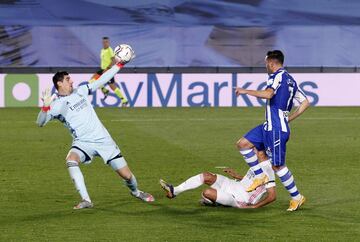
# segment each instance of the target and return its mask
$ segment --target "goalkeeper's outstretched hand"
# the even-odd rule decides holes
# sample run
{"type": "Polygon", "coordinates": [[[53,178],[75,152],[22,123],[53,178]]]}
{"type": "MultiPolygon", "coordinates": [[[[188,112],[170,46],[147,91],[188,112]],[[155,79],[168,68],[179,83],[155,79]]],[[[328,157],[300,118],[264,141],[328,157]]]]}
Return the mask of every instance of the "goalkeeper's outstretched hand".
{"type": "Polygon", "coordinates": [[[123,66],[128,63],[132,61],[135,57],[135,53],[134,56],[133,54],[129,60],[124,60],[119,58],[115,58],[115,63],[118,65],[123,66]]]}
{"type": "Polygon", "coordinates": [[[50,109],[50,106],[53,101],[54,100],[56,96],[55,94],[51,95],[50,89],[48,87],[46,90],[42,92],[41,100],[43,101],[43,105],[42,110],[46,112],[47,111],[50,109]]]}
{"type": "Polygon", "coordinates": [[[124,65],[128,63],[133,59],[135,58],[135,53],[131,46],[126,44],[121,44],[117,46],[116,45],[114,52],[114,57],[117,65],[124,65]]]}

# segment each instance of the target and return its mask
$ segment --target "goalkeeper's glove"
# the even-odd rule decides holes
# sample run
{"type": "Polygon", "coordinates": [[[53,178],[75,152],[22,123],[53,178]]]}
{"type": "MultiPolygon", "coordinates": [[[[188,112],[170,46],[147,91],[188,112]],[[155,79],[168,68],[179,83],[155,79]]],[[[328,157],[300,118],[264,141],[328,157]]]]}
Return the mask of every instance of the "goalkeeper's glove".
{"type": "Polygon", "coordinates": [[[53,101],[54,100],[56,96],[55,94],[51,95],[50,89],[48,88],[43,92],[42,93],[41,100],[43,101],[43,105],[42,110],[44,112],[48,112],[46,111],[50,110],[50,106],[53,101]]]}

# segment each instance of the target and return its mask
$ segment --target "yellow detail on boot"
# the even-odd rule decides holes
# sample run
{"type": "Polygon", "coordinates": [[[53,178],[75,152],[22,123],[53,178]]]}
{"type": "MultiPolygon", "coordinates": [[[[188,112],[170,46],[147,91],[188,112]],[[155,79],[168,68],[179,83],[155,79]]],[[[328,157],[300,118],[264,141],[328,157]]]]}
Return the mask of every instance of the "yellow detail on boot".
{"type": "Polygon", "coordinates": [[[255,178],[252,184],[250,185],[246,191],[249,192],[250,192],[254,190],[258,187],[262,185],[267,183],[269,180],[268,176],[264,174],[263,175],[261,178],[255,178]]]}
{"type": "Polygon", "coordinates": [[[289,209],[288,207],[287,211],[291,211],[290,212],[298,210],[301,206],[305,203],[306,199],[302,194],[300,200],[296,200],[292,199],[290,202],[289,209]]]}

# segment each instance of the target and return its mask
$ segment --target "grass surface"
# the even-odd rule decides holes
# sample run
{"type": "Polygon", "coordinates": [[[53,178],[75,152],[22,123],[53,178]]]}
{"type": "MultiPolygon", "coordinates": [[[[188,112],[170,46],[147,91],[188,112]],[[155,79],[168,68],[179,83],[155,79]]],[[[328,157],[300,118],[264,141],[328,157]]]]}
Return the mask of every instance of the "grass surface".
{"type": "Polygon", "coordinates": [[[193,190],[170,201],[165,197],[158,183],[159,177],[177,185],[188,177],[204,171],[220,172],[213,167],[227,165],[245,174],[247,166],[234,147],[236,140],[257,124],[263,122],[263,108],[208,108],[128,109],[97,109],[98,115],[120,147],[131,168],[137,177],[141,189],[152,193],[157,200],[152,204],[145,204],[131,197],[127,189],[113,171],[97,158],[88,166],[81,166],[90,195],[95,205],[93,209],[78,211],[70,209],[80,200],[65,167],[65,157],[71,144],[71,138],[67,130],[58,122],[52,122],[42,129],[35,125],[38,108],[11,109],[0,109],[0,241],[18,240],[33,241],[47,240],[53,241],[113,240],[130,241],[177,241],[182,240],[205,241],[238,241],[242,240],[275,241],[296,240],[300,241],[343,240],[349,241],[360,240],[359,180],[360,168],[360,108],[312,108],[292,124],[291,140],[288,144],[287,164],[293,173],[298,187],[308,200],[303,209],[295,213],[286,213],[289,197],[282,185],[278,183],[278,198],[276,202],[260,210],[240,210],[232,208],[217,208],[203,207],[198,204],[201,189],[193,190]]]}

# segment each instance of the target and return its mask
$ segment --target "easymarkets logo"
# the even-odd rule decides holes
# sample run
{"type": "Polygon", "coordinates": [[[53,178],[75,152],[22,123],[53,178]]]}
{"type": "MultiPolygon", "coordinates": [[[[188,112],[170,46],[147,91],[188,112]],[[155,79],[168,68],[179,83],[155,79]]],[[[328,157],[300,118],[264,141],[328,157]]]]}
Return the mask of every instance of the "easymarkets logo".
{"type": "MultiPolygon", "coordinates": [[[[118,74],[116,77],[116,82],[129,102],[130,107],[202,107],[206,106],[217,107],[234,107],[239,106],[248,107],[265,105],[264,100],[244,95],[236,96],[233,87],[237,86],[244,88],[256,90],[261,90],[265,88],[266,84],[263,80],[263,74],[240,74],[236,73],[214,74],[189,74],[185,73],[165,74],[150,73],[148,74],[118,74]]],[[[0,74],[0,107],[35,107],[41,105],[40,96],[42,91],[48,88],[52,88],[52,92],[55,91],[51,80],[52,74],[0,74]]],[[[308,97],[311,105],[331,106],[338,105],[360,105],[358,101],[349,99],[352,95],[341,95],[341,100],[335,100],[328,94],[333,92],[332,89],[337,88],[332,79],[342,79],[345,84],[354,86],[359,85],[358,77],[351,74],[343,75],[339,78],[339,74],[335,75],[329,74],[297,74],[298,83],[308,97]]],[[[121,101],[114,93],[110,93],[109,97],[104,101],[103,95],[99,89],[98,91],[92,94],[89,98],[94,107],[116,107],[120,106],[121,101]]],[[[81,85],[85,85],[92,74],[73,74],[74,87],[81,85]]],[[[358,90],[355,88],[350,90],[358,90]]]]}

